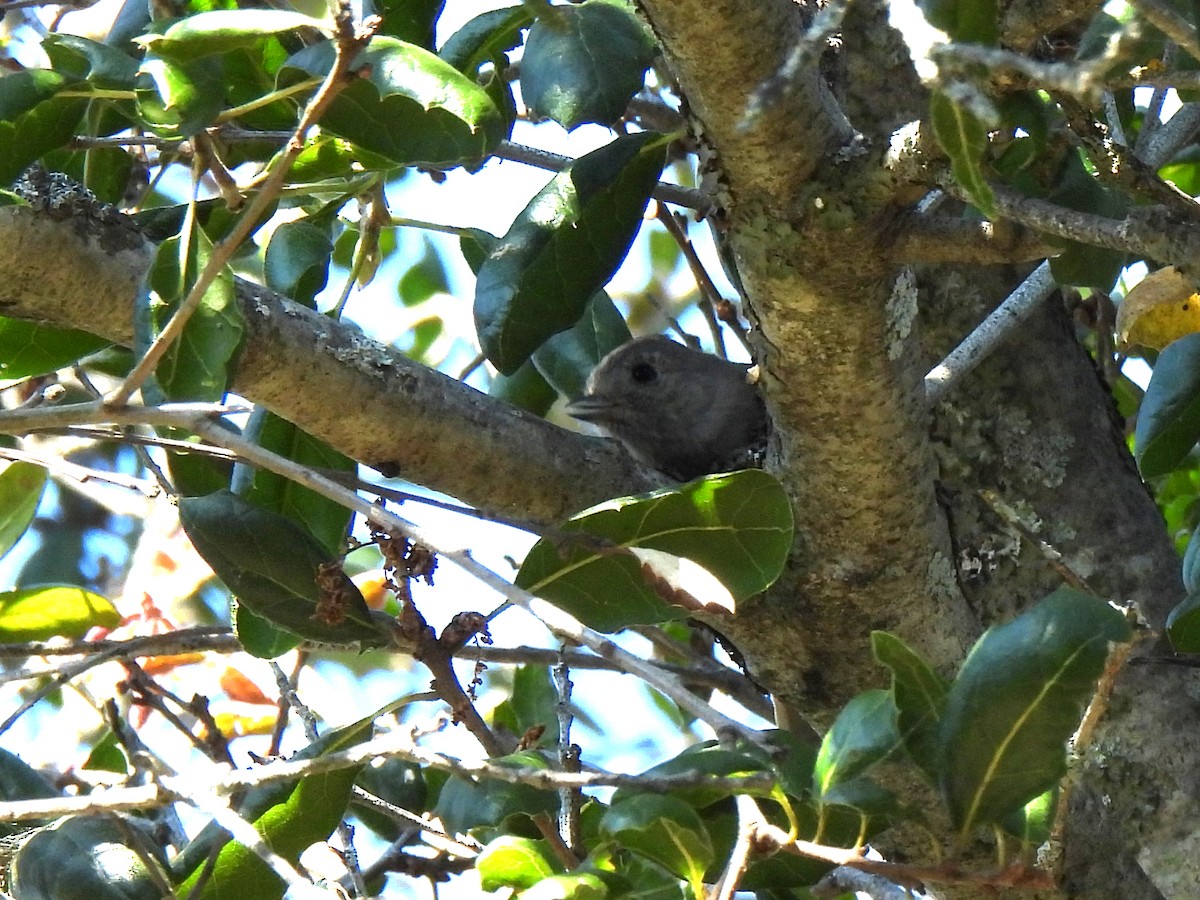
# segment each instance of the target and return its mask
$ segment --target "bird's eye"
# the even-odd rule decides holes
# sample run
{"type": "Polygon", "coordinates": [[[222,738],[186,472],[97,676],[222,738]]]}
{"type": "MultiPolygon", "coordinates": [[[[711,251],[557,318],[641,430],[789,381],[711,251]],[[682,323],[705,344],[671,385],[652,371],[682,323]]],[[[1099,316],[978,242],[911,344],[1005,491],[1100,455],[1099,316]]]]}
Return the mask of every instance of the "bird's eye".
{"type": "Polygon", "coordinates": [[[654,382],[658,377],[658,373],[654,366],[648,363],[641,363],[634,366],[631,371],[631,376],[635,382],[642,384],[648,384],[654,382]]]}

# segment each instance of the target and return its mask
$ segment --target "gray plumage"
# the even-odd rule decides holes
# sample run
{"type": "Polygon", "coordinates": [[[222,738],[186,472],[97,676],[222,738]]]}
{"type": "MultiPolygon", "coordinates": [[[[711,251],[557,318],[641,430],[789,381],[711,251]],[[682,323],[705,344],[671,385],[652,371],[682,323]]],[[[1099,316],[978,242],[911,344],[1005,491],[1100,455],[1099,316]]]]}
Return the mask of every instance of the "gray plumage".
{"type": "Polygon", "coordinates": [[[604,433],[620,441],[638,460],[683,480],[747,465],[755,449],[761,449],[767,435],[767,419],[763,401],[748,379],[748,367],[682,346],[660,335],[632,340],[604,356],[587,381],[587,393],[565,409],[572,417],[597,425],[604,433]]]}

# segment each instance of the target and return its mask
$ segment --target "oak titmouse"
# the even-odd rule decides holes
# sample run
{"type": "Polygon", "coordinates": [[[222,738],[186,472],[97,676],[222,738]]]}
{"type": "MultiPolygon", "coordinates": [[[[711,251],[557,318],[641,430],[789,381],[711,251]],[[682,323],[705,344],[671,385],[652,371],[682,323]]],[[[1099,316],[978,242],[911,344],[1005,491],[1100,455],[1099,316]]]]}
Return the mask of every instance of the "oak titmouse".
{"type": "Polygon", "coordinates": [[[748,378],[748,367],[682,346],[662,336],[633,339],[604,356],[588,379],[586,394],[565,408],[570,416],[596,425],[606,434],[620,441],[639,461],[684,480],[714,472],[747,466],[756,451],[760,453],[767,435],[767,420],[764,403],[748,378]]]}

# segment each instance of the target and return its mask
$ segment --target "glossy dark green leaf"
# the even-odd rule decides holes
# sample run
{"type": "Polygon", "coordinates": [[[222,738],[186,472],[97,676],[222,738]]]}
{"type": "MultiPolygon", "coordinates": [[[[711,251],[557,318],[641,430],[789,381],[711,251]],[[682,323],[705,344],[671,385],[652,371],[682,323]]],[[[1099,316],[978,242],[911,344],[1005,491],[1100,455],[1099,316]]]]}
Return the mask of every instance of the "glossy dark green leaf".
{"type": "MultiPolygon", "coordinates": [[[[231,366],[245,333],[242,311],[236,296],[232,271],[224,266],[189,319],[182,333],[165,353],[154,374],[154,383],[166,399],[220,401],[224,397],[231,374],[231,366]]],[[[138,344],[144,347],[164,328],[211,257],[213,245],[206,232],[196,226],[186,242],[180,237],[168,239],[160,247],[147,279],[158,300],[151,300],[146,316],[138,318],[138,344]]]]}
{"type": "Polygon", "coordinates": [[[0,317],[0,379],[20,379],[53,372],[77,362],[81,358],[109,346],[109,341],[83,331],[46,326],[22,320],[0,317]]]}
{"type": "Polygon", "coordinates": [[[1168,636],[1175,651],[1182,653],[1200,653],[1200,592],[1190,591],[1187,597],[1171,610],[1166,623],[1168,636]]]}
{"type": "Polygon", "coordinates": [[[0,643],[17,643],[58,637],[81,638],[93,627],[114,628],[121,622],[121,615],[107,598],[73,585],[46,585],[0,592],[0,643]]]}
{"type": "Polygon", "coordinates": [[[520,44],[521,32],[533,22],[533,14],[529,6],[517,5],[485,12],[470,20],[446,40],[438,55],[461,72],[474,73],[484,64],[497,59],[520,44]]]}
{"type": "MultiPolygon", "coordinates": [[[[710,775],[716,777],[738,777],[758,775],[772,771],[773,761],[756,748],[726,748],[713,740],[689,747],[674,757],[643,772],[642,777],[651,780],[680,775],[710,775]]],[[[732,795],[726,787],[702,785],[673,789],[670,794],[698,810],[702,810],[732,795]]],[[[634,787],[622,787],[615,792],[612,799],[614,804],[641,795],[642,789],[634,787]]]]}
{"type": "MultiPolygon", "coordinates": [[[[431,791],[421,767],[415,763],[395,758],[391,758],[374,765],[364,767],[357,782],[359,786],[373,795],[410,812],[418,814],[428,809],[431,791]]],[[[408,826],[364,803],[355,805],[354,814],[385,841],[395,841],[408,826]]]]}
{"type": "Polygon", "coordinates": [[[132,89],[139,62],[133,57],[118,48],[73,34],[51,33],[42,40],[42,47],[51,61],[56,72],[87,81],[105,89],[132,89]]]}
{"type": "Polygon", "coordinates": [[[264,256],[264,278],[269,288],[311,308],[315,308],[314,297],[327,285],[330,259],[333,247],[328,231],[306,220],[297,220],[280,225],[272,235],[264,256]]]}
{"type": "Polygon", "coordinates": [[[180,519],[192,543],[242,605],[273,624],[312,640],[330,643],[380,644],[387,640],[374,621],[360,593],[347,578],[338,580],[336,602],[322,595],[317,583],[319,567],[332,561],[331,554],[311,533],[289,518],[254,505],[226,491],[204,496],[180,500],[180,519]]]}
{"type": "MultiPolygon", "coordinates": [[[[504,126],[501,114],[484,89],[432,53],[390,37],[376,37],[352,64],[370,73],[368,79],[358,79],[337,95],[321,121],[322,129],[338,135],[399,165],[420,165],[435,168],[449,168],[477,161],[487,156],[502,137],[504,126]]],[[[284,69],[320,76],[327,74],[335,57],[332,45],[327,42],[309,47],[291,58],[284,69]]]]}
{"type": "Polygon", "coordinates": [[[999,13],[996,0],[918,0],[918,4],[930,24],[947,33],[955,42],[983,44],[989,46],[997,43],[999,32],[999,13]]]}
{"type": "Polygon", "coordinates": [[[791,545],[793,522],[790,503],[780,483],[763,471],[749,470],[725,475],[708,476],[680,486],[634,497],[616,499],[582,512],[564,525],[562,530],[600,538],[573,544],[543,539],[529,552],[516,578],[517,585],[553,601],[590,626],[609,632],[627,626],[687,617],[692,612],[684,605],[708,602],[689,595],[689,567],[700,579],[698,583],[709,589],[713,578],[738,602],[766,589],[781,573],[791,545]],[[696,566],[680,564],[683,584],[664,585],[673,558],[689,561],[696,566]],[[655,584],[647,579],[647,566],[655,584]]]}
{"type": "Polygon", "coordinates": [[[964,838],[975,829],[999,821],[1054,786],[1066,770],[1066,741],[1077,727],[1103,668],[1111,642],[1128,641],[1131,630],[1121,614],[1097,597],[1064,586],[1013,621],[988,630],[971,651],[949,692],[939,731],[941,792],[955,827],[964,838]]]}
{"type": "Polygon", "coordinates": [[[584,395],[588,376],[605,355],[630,340],[632,336],[624,319],[606,292],[600,291],[592,297],[578,322],[567,330],[551,336],[532,356],[532,362],[548,383],[564,396],[572,400],[584,395]]]}
{"type": "Polygon", "coordinates": [[[60,791],[56,790],[50,780],[40,772],[27,764],[17,755],[0,747],[0,800],[5,802],[30,799],[42,799],[60,796],[60,791]]]}
{"type": "Polygon", "coordinates": [[[501,373],[512,374],[546,339],[578,322],[593,295],[605,285],[622,262],[636,234],[651,192],[657,182],[665,156],[665,138],[647,132],[620,138],[584,156],[549,182],[520,214],[478,271],[474,311],[476,327],[483,351],[501,373]]]}
{"type": "Polygon", "coordinates": [[[950,684],[939,675],[913,650],[897,637],[886,632],[877,631],[872,633],[872,648],[876,659],[890,670],[892,675],[892,696],[897,712],[897,724],[905,750],[923,771],[933,777],[936,770],[937,736],[941,714],[950,684]]]}
{"type": "Polygon", "coordinates": [[[460,250],[471,271],[477,275],[486,259],[498,246],[501,238],[481,229],[470,228],[462,230],[459,234],[459,242],[460,250]]]}
{"type": "Polygon", "coordinates": [[[524,890],[562,870],[544,842],[508,835],[503,835],[486,845],[475,861],[475,868],[480,877],[482,891],[490,892],[506,888],[524,890]]]}
{"type": "Polygon", "coordinates": [[[6,555],[26,531],[36,513],[48,481],[48,475],[45,467],[25,462],[9,462],[0,473],[0,557],[6,555]]]}
{"type": "Polygon", "coordinates": [[[302,638],[293,632],[277,626],[239,603],[235,596],[231,602],[231,619],[234,633],[245,650],[252,655],[264,659],[275,659],[302,643],[302,638]]]}
{"type": "Polygon", "coordinates": [[[374,12],[383,18],[379,33],[399,39],[431,51],[434,49],[434,40],[437,22],[445,4],[445,0],[373,0],[374,12]]]}
{"type": "Polygon", "coordinates": [[[626,6],[602,0],[588,0],[578,5],[545,6],[539,10],[537,21],[530,30],[521,63],[520,80],[523,99],[536,117],[552,119],[569,130],[588,122],[609,126],[623,115],[632,97],[642,88],[647,70],[656,50],[654,39],[626,6]]]}
{"type": "MultiPolygon", "coordinates": [[[[1050,242],[1062,246],[1063,250],[1049,260],[1054,279],[1060,284],[1086,286],[1097,290],[1110,291],[1128,259],[1128,254],[1107,248],[1050,237],[1050,242]]],[[[1081,154],[1072,154],[1067,157],[1054,190],[1046,198],[1057,205],[1109,218],[1121,218],[1129,211],[1129,201],[1119,193],[1103,185],[1084,163],[1081,154]]]]}
{"type": "Polygon", "coordinates": [[[1152,478],[1164,475],[1180,464],[1200,438],[1200,334],[1190,334],[1171,343],[1160,354],[1139,411],[1135,434],[1135,457],[1143,477],[1152,478]]]}
{"type": "MultiPolygon", "coordinates": [[[[61,791],[57,790],[49,779],[39,771],[30,766],[15,754],[0,747],[0,801],[7,802],[11,801],[45,799],[61,796],[61,791]]],[[[32,827],[45,823],[40,821],[0,823],[0,837],[8,837],[19,834],[32,827]]]]}
{"type": "MultiPolygon", "coordinates": [[[[1185,590],[1190,594],[1200,592],[1200,525],[1191,534],[1184,554],[1181,573],[1185,590]]],[[[1194,489],[1189,477],[1187,489],[1187,503],[1192,503],[1195,499],[1194,489]]]]}
{"type": "Polygon", "coordinates": [[[826,802],[837,802],[827,796],[836,786],[857,778],[871,767],[884,760],[900,746],[900,736],[896,728],[896,711],[890,691],[870,690],[857,695],[842,709],[832,727],[824,736],[813,772],[813,791],[826,802]]]}
{"type": "Polygon", "coordinates": [[[62,819],[35,835],[25,843],[13,861],[9,876],[12,893],[23,900],[159,900],[163,894],[147,868],[145,857],[150,857],[161,870],[165,870],[165,859],[149,824],[141,820],[109,814],[77,816],[62,819]]]}
{"type": "MultiPolygon", "coordinates": [[[[256,829],[276,853],[294,863],[305,849],[330,835],[344,816],[354,783],[360,772],[359,766],[306,776],[295,785],[272,786],[273,790],[259,792],[257,800],[249,810],[243,807],[241,814],[252,821],[256,829]]],[[[202,891],[197,896],[189,893],[201,878],[205,868],[207,853],[192,853],[196,865],[179,890],[181,895],[198,900],[277,900],[283,894],[283,883],[259,857],[243,845],[234,841],[218,829],[216,835],[224,835],[223,846],[202,891]]],[[[371,737],[375,715],[327,733],[295,757],[299,759],[314,758],[354,746],[371,737]]]]}
{"type": "MultiPolygon", "coordinates": [[[[451,776],[442,788],[434,812],[443,821],[450,832],[465,832],[483,826],[504,826],[513,817],[529,817],[541,812],[555,812],[559,806],[556,792],[537,789],[528,785],[496,781],[474,782],[451,776]]],[[[531,751],[523,751],[509,756],[491,759],[491,763],[509,767],[542,770],[550,768],[543,754],[531,751]]]]}
{"type": "Polygon", "coordinates": [[[715,859],[712,841],[699,815],[691,806],[675,797],[643,794],[613,804],[605,813],[600,824],[602,833],[619,842],[630,851],[658,863],[685,880],[696,889],[701,885],[705,872],[715,859]]]}
{"type": "Polygon", "coordinates": [[[506,699],[498,704],[492,714],[492,724],[505,728],[512,735],[520,739],[530,729],[543,728],[542,740],[544,746],[551,746],[557,740],[558,726],[556,711],[558,696],[547,665],[521,665],[513,672],[511,689],[506,699]]]}
{"type": "MultiPolygon", "coordinates": [[[[254,466],[243,466],[236,469],[232,486],[235,493],[255,506],[278,513],[304,526],[321,544],[331,557],[340,552],[345,542],[352,513],[343,506],[287,478],[254,466]]],[[[330,473],[354,474],[357,469],[356,463],[321,440],[310,435],[290,422],[260,407],[252,414],[243,435],[265,449],[301,465],[330,473]]]]}
{"type": "Polygon", "coordinates": [[[148,53],[141,63],[136,81],[137,109],[147,125],[163,135],[189,137],[211,125],[224,107],[225,93],[224,72],[220,57],[204,57],[193,60],[179,61],[148,53]]]}
{"type": "Polygon", "coordinates": [[[988,143],[988,128],[970,110],[939,92],[933,92],[930,101],[930,112],[934,133],[941,147],[950,158],[952,174],[977,208],[988,218],[995,218],[996,212],[994,195],[986,180],[982,166],[988,143]]]}
{"type": "Polygon", "coordinates": [[[55,72],[37,69],[6,73],[0,80],[0,184],[9,185],[32,163],[51,150],[61,147],[71,140],[88,103],[84,97],[58,97],[58,93],[71,85],[70,80],[55,72]]]}
{"type": "Polygon", "coordinates": [[[223,53],[253,45],[265,36],[303,28],[328,30],[328,23],[289,9],[246,9],[219,10],[192,15],[178,20],[161,34],[149,34],[136,41],[155,55],[181,62],[193,60],[210,54],[223,53]]]}
{"type": "Polygon", "coordinates": [[[532,361],[528,361],[510,375],[498,374],[493,377],[488,391],[489,395],[507,402],[538,416],[545,416],[558,398],[558,393],[537,370],[532,361]]]}

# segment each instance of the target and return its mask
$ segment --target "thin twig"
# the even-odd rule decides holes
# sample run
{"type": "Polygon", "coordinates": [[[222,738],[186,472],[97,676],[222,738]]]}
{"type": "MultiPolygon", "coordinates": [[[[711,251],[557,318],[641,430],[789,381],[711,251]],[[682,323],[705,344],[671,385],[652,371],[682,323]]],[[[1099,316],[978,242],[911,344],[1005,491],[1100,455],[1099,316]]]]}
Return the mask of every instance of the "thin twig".
{"type": "Polygon", "coordinates": [[[1044,262],[1020,285],[957,347],[924,377],[926,398],[931,405],[940,402],[950,388],[983,361],[1018,325],[1032,314],[1046,299],[1056,287],[1048,262],[1044,262]]]}
{"type": "MultiPolygon", "coordinates": [[[[294,781],[304,777],[361,766],[377,759],[397,758],[445,771],[461,778],[494,780],[510,784],[524,784],[551,792],[560,788],[636,787],[643,790],[664,791],[699,787],[736,793],[770,790],[778,783],[772,774],[723,777],[701,772],[652,777],[604,772],[565,773],[549,769],[500,765],[487,760],[459,760],[415,745],[410,735],[395,730],[348,749],[302,760],[274,761],[255,768],[224,772],[216,779],[201,773],[189,773],[188,789],[227,797],[247,788],[294,781]]],[[[28,821],[84,813],[157,807],[183,798],[181,782],[165,782],[161,784],[103,790],[84,796],[0,802],[0,822],[28,821]]]]}

